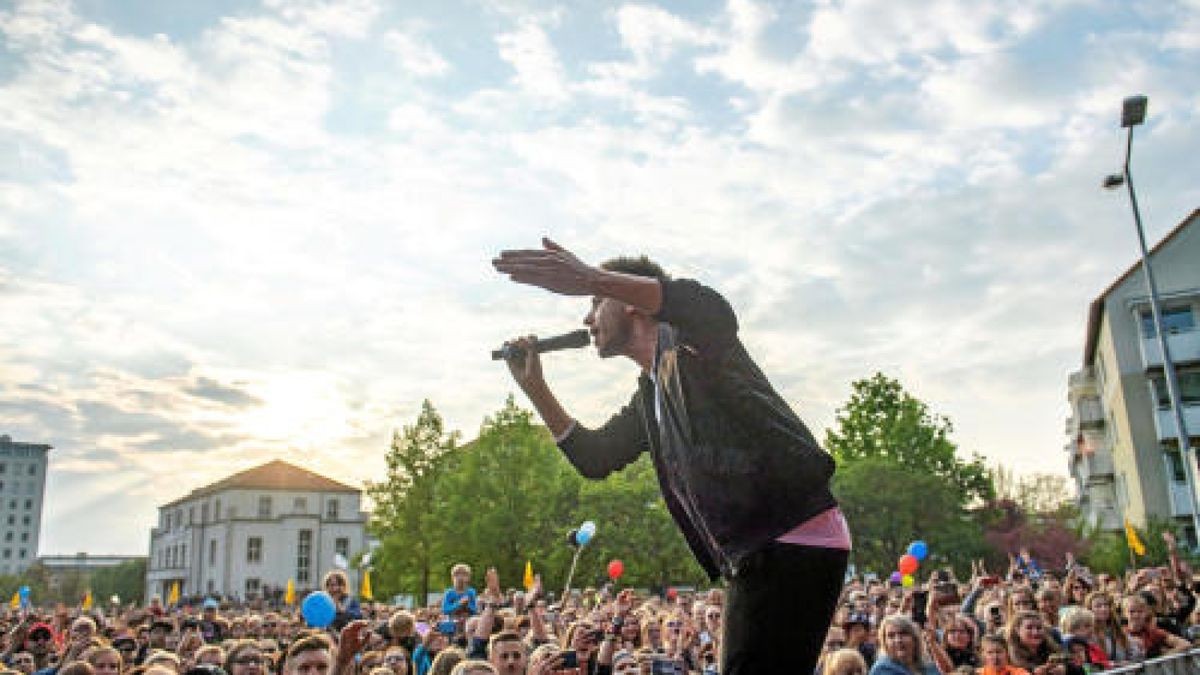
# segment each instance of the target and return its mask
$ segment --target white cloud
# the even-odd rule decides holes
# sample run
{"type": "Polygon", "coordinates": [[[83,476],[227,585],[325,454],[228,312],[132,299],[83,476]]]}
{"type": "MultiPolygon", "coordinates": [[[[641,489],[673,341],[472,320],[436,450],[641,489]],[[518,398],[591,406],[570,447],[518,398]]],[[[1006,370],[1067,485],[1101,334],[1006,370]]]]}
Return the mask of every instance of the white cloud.
{"type": "MultiPolygon", "coordinates": [[[[0,16],[5,45],[19,57],[1,65],[0,188],[0,310],[23,319],[0,328],[0,409],[17,437],[52,442],[64,469],[51,491],[63,499],[47,527],[50,550],[94,547],[106,505],[147,526],[155,504],[237,468],[275,457],[292,458],[351,482],[377,474],[390,429],[410,419],[427,396],[466,434],[514,388],[485,352],[511,334],[562,331],[581,320],[583,305],[503,283],[486,264],[493,252],[551,234],[590,260],[642,248],[680,274],[705,278],[730,296],[742,319],[745,340],[776,383],[820,435],[854,378],[885,369],[956,420],[964,446],[1025,469],[1059,470],[1064,374],[1077,363],[1085,303],[1131,260],[1124,208],[1095,184],[1122,152],[1114,118],[1122,95],[1142,89],[1152,95],[1151,121],[1138,143],[1149,220],[1159,233],[1200,198],[1187,170],[1196,141],[1198,76],[1178,66],[1185,39],[1161,53],[1148,47],[1184,28],[1152,11],[1136,33],[1086,23],[1087,7],[1064,14],[1052,6],[930,4],[823,2],[810,8],[736,0],[714,13],[641,3],[587,16],[610,23],[579,40],[581,20],[570,7],[532,16],[531,3],[507,2],[471,26],[439,8],[427,17],[369,3],[277,3],[196,26],[190,35],[143,36],[73,14],[68,3],[25,3],[0,16]],[[340,98],[358,79],[403,82],[365,102],[340,98]],[[1079,35],[1080,53],[1046,50],[1045,35],[1079,35]],[[164,465],[189,467],[175,481],[155,480],[164,465]],[[454,66],[425,39],[435,31],[454,66]],[[120,477],[99,487],[94,477],[105,470],[120,477]]],[[[573,412],[594,423],[628,397],[635,373],[625,364],[574,352],[550,357],[551,376],[573,412]]],[[[118,549],[144,548],[144,531],[130,527],[118,549]]]]}
{"type": "Polygon", "coordinates": [[[431,77],[444,75],[451,70],[451,66],[441,55],[419,32],[395,30],[387,32],[384,36],[384,42],[398,57],[404,70],[417,77],[431,77]]]}
{"type": "Polygon", "coordinates": [[[498,35],[496,39],[500,57],[514,68],[516,72],[513,81],[520,89],[542,101],[554,104],[563,102],[570,97],[562,65],[557,53],[544,28],[538,21],[522,20],[515,30],[498,35]]]}

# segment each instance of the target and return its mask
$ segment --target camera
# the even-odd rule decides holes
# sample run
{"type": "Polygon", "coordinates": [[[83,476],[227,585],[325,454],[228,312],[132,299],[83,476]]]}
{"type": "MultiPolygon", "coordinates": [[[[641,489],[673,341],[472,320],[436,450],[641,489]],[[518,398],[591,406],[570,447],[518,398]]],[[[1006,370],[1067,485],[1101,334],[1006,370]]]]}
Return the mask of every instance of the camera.
{"type": "Polygon", "coordinates": [[[671,659],[663,657],[655,657],[651,662],[651,675],[684,675],[679,663],[671,659]]]}

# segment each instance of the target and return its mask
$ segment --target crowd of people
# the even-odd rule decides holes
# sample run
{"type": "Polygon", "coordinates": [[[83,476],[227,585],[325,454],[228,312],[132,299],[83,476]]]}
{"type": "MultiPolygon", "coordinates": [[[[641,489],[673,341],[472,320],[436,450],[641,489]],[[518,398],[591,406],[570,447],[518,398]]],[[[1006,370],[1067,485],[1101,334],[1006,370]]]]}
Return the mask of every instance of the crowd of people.
{"type": "MultiPolygon", "coordinates": [[[[719,589],[698,592],[669,589],[661,595],[642,594],[632,589],[586,588],[557,599],[543,592],[537,579],[529,590],[502,590],[496,571],[488,569],[481,592],[471,585],[471,569],[462,563],[451,570],[452,583],[438,605],[408,609],[356,599],[350,594],[345,573],[335,569],[322,582],[337,610],[330,626],[313,628],[296,607],[255,608],[207,599],[198,605],[167,607],[156,597],[145,608],[90,612],[61,606],[52,611],[12,610],[4,620],[3,675],[519,675],[638,675],[717,673],[723,635],[724,592],[719,589]]],[[[979,562],[968,580],[960,582],[949,570],[933,571],[928,581],[907,587],[869,575],[848,579],[817,666],[818,675],[1081,675],[1191,649],[1200,632],[1192,570],[1174,556],[1166,567],[1135,570],[1122,578],[1092,572],[1071,560],[1062,572],[1044,571],[1025,553],[1014,557],[1007,575],[991,575],[979,562]]]]}

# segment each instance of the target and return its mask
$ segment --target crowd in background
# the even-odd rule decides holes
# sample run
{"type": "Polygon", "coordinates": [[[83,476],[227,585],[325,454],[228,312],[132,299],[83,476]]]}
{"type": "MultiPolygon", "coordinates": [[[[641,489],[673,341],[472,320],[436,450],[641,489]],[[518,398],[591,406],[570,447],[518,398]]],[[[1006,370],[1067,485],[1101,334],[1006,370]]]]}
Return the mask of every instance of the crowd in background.
{"type": "MultiPolygon", "coordinates": [[[[195,605],[166,606],[156,597],[146,607],[89,611],[60,606],[52,610],[11,609],[3,619],[3,675],[477,675],[484,673],[551,675],[657,675],[661,673],[716,673],[721,646],[724,597],[720,589],[701,591],[669,589],[659,596],[608,587],[581,589],[558,599],[544,592],[538,579],[525,590],[502,590],[495,570],[485,572],[483,590],[475,590],[469,566],[457,564],[451,571],[452,583],[435,606],[405,609],[352,597],[345,573],[336,569],[325,576],[323,587],[337,605],[329,626],[313,629],[296,606],[268,609],[206,599],[195,605]]],[[[817,667],[819,675],[1023,675],[1075,675],[1098,672],[1192,648],[1200,637],[1193,571],[1173,554],[1168,566],[1130,571],[1123,578],[1093,573],[1069,559],[1064,570],[1044,570],[1025,552],[1013,557],[1006,574],[990,574],[979,561],[968,580],[958,580],[950,570],[934,570],[927,581],[906,586],[868,575],[848,579],[817,667]]]]}

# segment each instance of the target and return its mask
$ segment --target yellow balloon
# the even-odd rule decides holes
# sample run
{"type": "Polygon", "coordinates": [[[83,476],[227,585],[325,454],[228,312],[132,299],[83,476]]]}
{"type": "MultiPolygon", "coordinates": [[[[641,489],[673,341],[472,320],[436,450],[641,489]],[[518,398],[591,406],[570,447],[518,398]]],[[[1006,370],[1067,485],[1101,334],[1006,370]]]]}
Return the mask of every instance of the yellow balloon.
{"type": "Polygon", "coordinates": [[[903,575],[902,580],[902,586],[907,588],[913,586],[915,582],[913,575],[903,575]]]}

